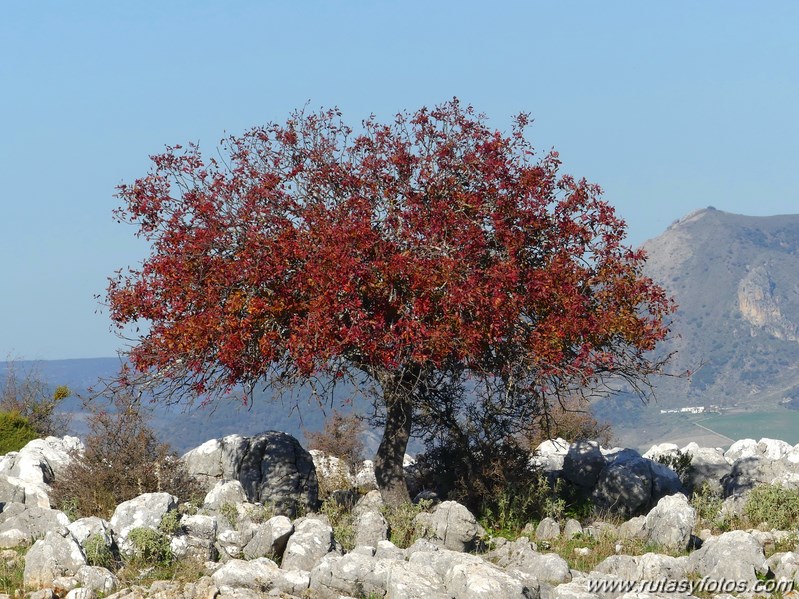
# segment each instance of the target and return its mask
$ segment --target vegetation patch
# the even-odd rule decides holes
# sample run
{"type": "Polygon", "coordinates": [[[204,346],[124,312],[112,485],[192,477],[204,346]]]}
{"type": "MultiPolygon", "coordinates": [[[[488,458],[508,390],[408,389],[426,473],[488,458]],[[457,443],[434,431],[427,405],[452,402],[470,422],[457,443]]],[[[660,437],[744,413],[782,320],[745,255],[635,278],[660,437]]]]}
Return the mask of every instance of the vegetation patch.
{"type": "Polygon", "coordinates": [[[28,420],[16,412],[0,412],[0,455],[2,455],[22,449],[27,443],[35,439],[39,438],[39,434],[31,425],[28,420]]]}
{"type": "Polygon", "coordinates": [[[765,484],[755,487],[751,492],[745,505],[744,512],[750,523],[754,526],[760,526],[763,522],[770,528],[780,530],[793,530],[799,523],[799,490],[786,488],[780,485],[765,484]]]}

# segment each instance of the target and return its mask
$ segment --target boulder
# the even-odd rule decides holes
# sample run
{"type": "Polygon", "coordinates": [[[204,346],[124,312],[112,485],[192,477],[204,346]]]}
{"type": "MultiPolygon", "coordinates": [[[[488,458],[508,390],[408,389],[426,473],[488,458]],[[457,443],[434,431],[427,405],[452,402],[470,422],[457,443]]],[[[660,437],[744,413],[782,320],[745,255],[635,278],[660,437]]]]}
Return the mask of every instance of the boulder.
{"type": "Polygon", "coordinates": [[[445,501],[440,504],[430,513],[422,512],[415,517],[414,524],[418,533],[424,538],[440,542],[447,549],[455,551],[469,551],[475,547],[479,539],[485,536],[485,531],[478,523],[473,514],[464,506],[454,501],[445,501]]]}
{"type": "Polygon", "coordinates": [[[55,579],[59,577],[75,575],[81,567],[86,565],[86,560],[80,546],[69,531],[64,527],[57,531],[50,531],[45,534],[43,539],[37,540],[26,553],[23,580],[25,587],[34,589],[51,588],[55,579]]]}
{"type": "Polygon", "coordinates": [[[536,528],[535,533],[535,539],[539,541],[545,541],[557,539],[560,536],[561,532],[559,523],[551,517],[544,517],[536,528]]]}
{"type": "Polygon", "coordinates": [[[11,452],[0,458],[0,510],[3,504],[15,502],[30,504],[44,508],[50,508],[49,495],[50,485],[72,460],[72,456],[85,450],[83,444],[77,437],[66,436],[62,438],[52,437],[32,440],[17,452],[11,452]]]}
{"type": "Polygon", "coordinates": [[[211,577],[218,590],[223,593],[235,592],[240,589],[247,589],[259,592],[266,592],[272,588],[274,579],[278,574],[279,569],[276,563],[264,557],[248,561],[236,559],[231,559],[213,573],[211,577]]]}
{"type": "Polygon", "coordinates": [[[384,504],[383,500],[378,490],[372,490],[359,499],[353,508],[352,513],[354,517],[366,512],[371,511],[381,512],[384,504]]]}
{"type": "Polygon", "coordinates": [[[172,540],[172,548],[174,553],[183,559],[192,560],[199,563],[203,563],[209,560],[214,560],[218,558],[218,552],[215,546],[218,529],[218,521],[216,517],[204,514],[196,514],[182,517],[180,524],[186,535],[172,540]],[[175,545],[183,540],[179,547],[175,545]]]}
{"type": "Polygon", "coordinates": [[[17,478],[49,490],[49,486],[71,461],[74,454],[82,452],[84,447],[81,441],[76,437],[66,436],[62,438],[49,436],[43,439],[34,439],[24,446],[20,451],[7,454],[0,464],[0,474],[17,478]]]}
{"type": "Polygon", "coordinates": [[[218,481],[206,495],[203,502],[203,508],[210,510],[218,510],[226,504],[236,505],[241,504],[247,501],[247,496],[241,483],[237,480],[229,481],[218,481]]]}
{"type": "Polygon", "coordinates": [[[544,441],[537,447],[531,461],[532,463],[540,468],[551,478],[560,473],[564,466],[565,457],[569,450],[570,443],[561,438],[544,441]]]}
{"type": "Polygon", "coordinates": [[[0,514],[0,548],[9,548],[30,544],[35,540],[44,537],[49,531],[65,531],[70,519],[61,511],[24,504],[13,503],[6,505],[4,509],[0,514]]]}
{"type": "Polygon", "coordinates": [[[386,599],[408,599],[412,598],[437,599],[450,599],[451,595],[447,592],[442,580],[431,567],[423,564],[413,564],[403,561],[391,565],[388,570],[386,581],[386,599]]]}
{"type": "Polygon", "coordinates": [[[361,466],[355,474],[355,481],[358,488],[362,490],[377,490],[377,484],[373,460],[366,460],[362,462],[361,466]]]}
{"type": "Polygon", "coordinates": [[[551,584],[558,584],[568,582],[573,578],[567,562],[561,557],[555,553],[542,554],[537,552],[534,545],[524,536],[515,541],[506,543],[497,549],[487,554],[485,558],[505,570],[514,569],[523,572],[536,579],[551,584]]]}
{"type": "Polygon", "coordinates": [[[712,537],[706,540],[701,548],[691,554],[689,558],[690,568],[701,576],[718,580],[723,579],[742,581],[753,583],[768,572],[768,568],[763,550],[759,542],[749,533],[742,531],[731,531],[716,537],[712,537]]]}
{"type": "Polygon", "coordinates": [[[674,495],[663,497],[651,511],[647,514],[644,525],[644,535],[650,543],[672,550],[678,551],[687,549],[690,543],[692,530],[696,524],[696,511],[689,503],[686,496],[680,493],[674,495]]]}
{"type": "Polygon", "coordinates": [[[96,535],[100,536],[108,547],[111,547],[114,543],[113,535],[110,522],[95,516],[78,519],[68,525],[67,527],[77,542],[83,546],[89,538],[96,535]]]}
{"type": "Polygon", "coordinates": [[[282,432],[268,431],[250,439],[249,448],[242,460],[238,478],[251,502],[273,506],[277,513],[293,517],[300,510],[311,510],[317,507],[318,499],[318,485],[312,457],[294,437],[282,432]]]}
{"type": "Polygon", "coordinates": [[[757,448],[758,454],[770,460],[779,460],[791,453],[794,447],[784,441],[770,438],[762,438],[758,441],[757,448]]]}
{"type": "Polygon", "coordinates": [[[676,444],[666,442],[664,443],[654,445],[641,456],[643,457],[657,461],[660,457],[677,455],[680,450],[676,444]]]}
{"type": "Polygon", "coordinates": [[[237,480],[243,459],[249,447],[249,438],[239,435],[229,435],[219,439],[213,439],[208,441],[184,454],[181,459],[189,474],[204,484],[208,491],[218,482],[225,480],[237,480]]]}
{"type": "Polygon", "coordinates": [[[285,570],[300,570],[311,571],[314,567],[324,556],[333,551],[335,547],[332,527],[326,521],[319,518],[306,517],[294,521],[294,533],[289,537],[280,567],[285,570]]]}
{"type": "Polygon", "coordinates": [[[593,441],[578,441],[570,445],[563,462],[562,477],[580,487],[587,488],[592,488],[596,483],[600,473],[606,465],[607,461],[598,443],[593,441]]]}
{"type": "Polygon", "coordinates": [[[646,521],[646,516],[637,516],[626,521],[621,524],[618,529],[619,538],[628,540],[631,539],[645,539],[647,534],[645,529],[646,521]]]}
{"type": "Polygon", "coordinates": [[[628,516],[636,515],[650,509],[661,497],[679,492],[683,487],[677,474],[667,467],[642,457],[634,452],[620,452],[614,456],[600,474],[591,495],[595,507],[628,516]]]}
{"type": "Polygon", "coordinates": [[[590,592],[588,582],[584,579],[582,579],[559,585],[553,588],[549,594],[549,599],[600,599],[600,595],[590,592]]]}
{"type": "Polygon", "coordinates": [[[498,597],[510,599],[516,598],[523,599],[537,599],[539,595],[539,588],[535,582],[523,581],[484,561],[474,563],[462,563],[453,565],[444,576],[444,584],[447,591],[456,599],[494,599],[498,597]]]}
{"type": "Polygon", "coordinates": [[[563,530],[563,535],[568,539],[574,538],[576,536],[583,533],[583,528],[581,524],[578,520],[572,518],[568,518],[565,523],[563,530]]]}
{"type": "Polygon", "coordinates": [[[328,491],[339,489],[346,490],[356,486],[356,480],[350,471],[349,467],[345,461],[335,456],[328,456],[321,451],[317,450],[309,450],[315,467],[318,481],[324,479],[328,487],[328,491]]]}
{"type": "Polygon", "coordinates": [[[269,557],[273,559],[278,559],[282,558],[288,541],[295,529],[288,517],[284,516],[276,516],[271,518],[261,525],[256,531],[254,536],[244,548],[244,555],[247,559],[251,559],[259,557],[269,557]]]}
{"type": "Polygon", "coordinates": [[[639,556],[619,555],[610,556],[598,564],[592,573],[607,574],[628,581],[637,581],[678,580],[686,578],[689,568],[686,557],[676,557],[651,553],[639,556]]]}
{"type": "Polygon", "coordinates": [[[768,484],[781,483],[786,478],[790,479],[795,466],[784,460],[772,460],[760,455],[737,458],[732,465],[731,472],[722,478],[721,483],[725,497],[745,495],[755,487],[761,484],[768,484]]]}
{"type": "Polygon", "coordinates": [[[691,492],[706,487],[715,492],[722,492],[721,480],[731,472],[732,466],[725,457],[721,449],[717,448],[691,447],[696,444],[691,444],[683,450],[692,456],[691,466],[684,476],[687,491],[691,492]]]}
{"type": "Polygon", "coordinates": [[[125,554],[132,552],[132,547],[128,541],[128,536],[133,529],[140,528],[146,528],[158,530],[164,516],[169,512],[177,509],[178,501],[176,497],[167,493],[146,493],[118,505],[113,514],[110,523],[121,552],[125,554]]]}
{"type": "Polygon", "coordinates": [[[355,533],[355,545],[363,545],[376,547],[380,541],[388,539],[389,527],[387,522],[381,512],[369,510],[360,513],[354,517],[353,526],[355,533]]]}
{"type": "Polygon", "coordinates": [[[96,595],[107,596],[119,589],[120,582],[116,575],[104,567],[84,565],[79,568],[76,574],[76,578],[82,588],[92,592],[96,595]]]}
{"type": "Polygon", "coordinates": [[[0,511],[6,504],[17,503],[29,505],[43,508],[47,508],[51,507],[48,492],[42,485],[37,485],[13,476],[0,475],[0,511]]]}
{"type": "Polygon", "coordinates": [[[727,450],[724,455],[728,462],[731,464],[740,459],[745,458],[754,457],[759,455],[758,444],[754,439],[745,438],[734,442],[727,450]]]}
{"type": "Polygon", "coordinates": [[[389,540],[380,540],[375,548],[375,557],[379,559],[389,559],[401,561],[405,561],[405,550],[401,549],[395,545],[389,540]]]}
{"type": "Polygon", "coordinates": [[[352,552],[345,555],[330,554],[321,559],[313,568],[310,573],[310,588],[313,597],[338,597],[342,595],[361,597],[377,596],[382,598],[386,591],[388,572],[391,566],[397,562],[393,560],[379,560],[360,553],[352,552]]]}

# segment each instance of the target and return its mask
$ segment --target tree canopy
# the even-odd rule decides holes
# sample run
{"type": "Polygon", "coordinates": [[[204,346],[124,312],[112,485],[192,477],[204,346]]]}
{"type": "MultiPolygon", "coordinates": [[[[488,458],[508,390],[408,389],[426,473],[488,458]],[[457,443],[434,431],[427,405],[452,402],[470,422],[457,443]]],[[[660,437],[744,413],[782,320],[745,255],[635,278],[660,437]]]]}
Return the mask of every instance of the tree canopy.
{"type": "Polygon", "coordinates": [[[135,370],[156,375],[165,390],[213,399],[242,384],[246,389],[275,378],[366,376],[377,385],[386,428],[376,459],[376,473],[383,495],[392,502],[407,497],[402,476],[402,459],[414,419],[427,411],[444,382],[468,377],[490,383],[492,401],[519,413],[561,392],[592,387],[618,375],[637,386],[660,368],[648,353],[669,331],[665,319],[673,308],[663,289],[643,275],[644,254],[625,245],[625,224],[603,199],[598,185],[560,173],[557,152],[538,154],[525,135],[530,119],[525,113],[516,117],[510,133],[492,130],[484,116],[454,100],[433,108],[401,113],[387,124],[370,117],[355,131],[344,123],[338,110],[293,113],[285,124],[270,124],[224,140],[214,156],[204,156],[196,145],[170,147],[154,157],[148,175],[119,187],[119,220],[133,223],[152,251],[140,267],[117,273],[107,289],[112,319],[121,330],[142,319],[150,328],[136,339],[129,356],[135,370]]]}

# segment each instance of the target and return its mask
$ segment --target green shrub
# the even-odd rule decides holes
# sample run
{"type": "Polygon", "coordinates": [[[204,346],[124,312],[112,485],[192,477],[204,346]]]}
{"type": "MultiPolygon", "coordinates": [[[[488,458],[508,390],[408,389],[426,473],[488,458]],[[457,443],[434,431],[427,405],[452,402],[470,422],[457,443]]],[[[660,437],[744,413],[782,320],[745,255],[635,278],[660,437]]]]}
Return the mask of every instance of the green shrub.
{"type": "Polygon", "coordinates": [[[83,547],[88,565],[103,567],[110,570],[115,561],[113,552],[106,543],[105,539],[101,534],[97,533],[89,537],[85,542],[83,547]]]}
{"type": "Polygon", "coordinates": [[[13,594],[23,588],[23,579],[25,563],[24,556],[29,547],[13,549],[17,556],[0,558],[0,592],[10,596],[17,596],[13,594]]]}
{"type": "Polygon", "coordinates": [[[447,439],[439,445],[430,448],[416,460],[422,474],[420,482],[424,488],[433,489],[442,497],[460,502],[479,518],[485,515],[489,519],[507,521],[511,517],[523,524],[540,516],[544,506],[539,500],[536,485],[539,480],[539,471],[531,465],[529,453],[511,438],[495,441],[462,437],[458,439],[447,439]],[[531,487],[536,489],[531,497],[531,487]]]}
{"type": "Polygon", "coordinates": [[[14,451],[18,451],[30,441],[39,437],[38,433],[31,425],[28,420],[16,412],[0,412],[0,456],[14,451]]]}
{"type": "Polygon", "coordinates": [[[691,471],[692,458],[691,454],[677,450],[676,452],[672,453],[663,454],[656,457],[655,461],[673,470],[679,477],[682,483],[685,484],[688,476],[691,471]]]}
{"type": "Polygon", "coordinates": [[[415,516],[422,512],[429,511],[431,504],[429,501],[421,501],[417,504],[407,503],[396,506],[386,505],[382,506],[382,513],[389,526],[390,541],[399,548],[408,548],[416,539],[416,530],[414,522],[415,516]]]}
{"type": "Polygon", "coordinates": [[[699,490],[695,490],[691,498],[691,505],[696,510],[698,527],[706,526],[712,529],[719,529],[724,528],[724,523],[721,514],[723,499],[720,493],[713,490],[706,482],[699,490]]]}
{"type": "Polygon", "coordinates": [[[35,369],[25,371],[20,376],[16,365],[11,363],[8,367],[5,377],[0,388],[0,412],[8,412],[17,414],[25,419],[36,434],[36,438],[50,436],[61,436],[67,433],[70,421],[69,414],[57,411],[59,404],[65,399],[71,396],[72,392],[65,386],[58,386],[53,392],[49,385],[44,382],[35,369]]]}
{"type": "Polygon", "coordinates": [[[333,497],[328,497],[322,504],[320,511],[322,514],[326,515],[333,529],[334,538],[339,542],[346,551],[351,551],[355,546],[355,530],[353,526],[354,518],[351,509],[347,506],[338,501],[333,497]]]}
{"type": "Polygon", "coordinates": [[[782,530],[790,530],[799,526],[799,490],[786,488],[778,484],[774,485],[764,484],[756,487],[751,491],[744,508],[744,513],[752,525],[757,526],[764,522],[771,528],[782,530]]]}
{"type": "Polygon", "coordinates": [[[219,514],[225,518],[230,526],[236,531],[238,528],[239,513],[236,504],[232,502],[224,502],[218,509],[219,514]]]}
{"type": "Polygon", "coordinates": [[[174,555],[171,549],[169,537],[161,531],[143,527],[132,529],[127,537],[132,547],[132,552],[128,557],[128,563],[138,567],[164,567],[170,565],[174,560],[174,555]]]}

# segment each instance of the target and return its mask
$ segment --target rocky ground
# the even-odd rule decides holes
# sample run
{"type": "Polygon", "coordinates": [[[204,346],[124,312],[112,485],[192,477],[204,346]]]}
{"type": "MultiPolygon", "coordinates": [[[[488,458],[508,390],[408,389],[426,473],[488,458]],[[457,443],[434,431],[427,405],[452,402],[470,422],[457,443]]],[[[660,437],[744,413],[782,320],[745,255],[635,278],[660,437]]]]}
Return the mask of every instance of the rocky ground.
{"type": "MultiPolygon", "coordinates": [[[[611,521],[544,520],[532,524],[515,541],[491,536],[462,504],[446,500],[412,516],[416,539],[404,548],[395,545],[377,491],[357,496],[346,540],[326,515],[317,512],[318,474],[327,481],[342,465],[333,458],[306,452],[292,436],[271,432],[253,437],[231,436],[207,442],[182,457],[187,469],[209,489],[202,506],[183,506],[168,493],[147,493],[119,505],[109,521],[94,517],[73,520],[50,505],[50,486],[81,445],[75,437],[34,440],[19,452],[0,457],[0,559],[8,569],[16,563],[24,569],[23,589],[4,589],[7,597],[88,599],[92,598],[241,599],[260,597],[450,598],[515,597],[566,599],[696,596],[769,595],[778,583],[799,578],[799,550],[795,531],[756,529],[721,531],[708,527],[688,498],[694,489],[714,489],[724,498],[723,513],[739,513],[753,487],[766,482],[794,486],[799,482],[799,448],[770,439],[738,441],[727,451],[690,444],[681,449],[671,445],[656,446],[643,455],[626,448],[605,449],[592,442],[570,444],[558,439],[541,444],[534,459],[554,482],[557,478],[581,490],[611,521]],[[180,563],[182,576],[156,581],[158,563],[167,557],[180,563]],[[680,475],[654,458],[690,455],[691,467],[680,475]],[[609,541],[613,547],[608,556],[592,562],[587,557],[609,541]],[[113,556],[124,556],[126,572],[119,571],[113,556]],[[566,556],[554,552],[553,547],[570,549],[566,556]],[[131,568],[142,577],[131,582],[131,568]]],[[[343,474],[344,486],[374,484],[368,462],[357,475],[343,474]]],[[[342,504],[356,495],[342,491],[342,504]]],[[[413,478],[413,463],[408,460],[408,475],[413,478]]]]}

